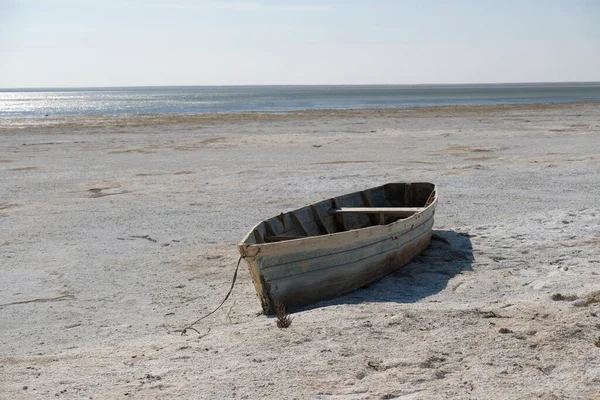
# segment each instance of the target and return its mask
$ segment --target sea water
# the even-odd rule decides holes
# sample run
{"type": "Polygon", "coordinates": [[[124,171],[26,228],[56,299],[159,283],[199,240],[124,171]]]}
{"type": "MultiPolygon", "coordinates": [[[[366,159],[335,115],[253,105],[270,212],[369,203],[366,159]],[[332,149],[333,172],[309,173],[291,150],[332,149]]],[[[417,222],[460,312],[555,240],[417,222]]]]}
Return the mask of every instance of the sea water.
{"type": "Polygon", "coordinates": [[[547,104],[582,102],[600,102],[600,82],[585,83],[486,84],[460,85],[360,85],[322,86],[212,86],[156,87],[94,88],[68,89],[0,89],[0,119],[75,116],[141,114],[168,114],[229,113],[255,111],[269,112],[276,111],[339,109],[399,108],[431,106],[464,105],[547,104]]]}

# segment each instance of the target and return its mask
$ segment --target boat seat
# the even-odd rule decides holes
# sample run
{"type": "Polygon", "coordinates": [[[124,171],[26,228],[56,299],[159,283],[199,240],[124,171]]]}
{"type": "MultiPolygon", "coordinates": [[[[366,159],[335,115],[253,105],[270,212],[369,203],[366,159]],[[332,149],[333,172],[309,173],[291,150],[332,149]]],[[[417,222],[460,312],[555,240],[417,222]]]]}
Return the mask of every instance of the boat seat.
{"type": "Polygon", "coordinates": [[[426,208],[422,207],[341,207],[339,208],[333,208],[329,210],[329,214],[350,213],[377,214],[379,214],[379,221],[382,226],[385,222],[385,215],[391,215],[403,217],[409,217],[416,213],[423,211],[426,208]]]}

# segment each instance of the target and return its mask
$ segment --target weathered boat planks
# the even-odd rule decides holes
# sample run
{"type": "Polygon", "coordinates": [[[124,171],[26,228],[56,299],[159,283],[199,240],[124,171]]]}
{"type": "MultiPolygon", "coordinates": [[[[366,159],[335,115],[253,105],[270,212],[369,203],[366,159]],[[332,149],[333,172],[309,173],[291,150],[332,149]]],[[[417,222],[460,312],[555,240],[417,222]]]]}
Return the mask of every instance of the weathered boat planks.
{"type": "Polygon", "coordinates": [[[391,183],[382,186],[325,200],[266,220],[256,225],[237,247],[247,263],[258,295],[265,313],[274,313],[277,303],[281,303],[289,309],[300,307],[347,293],[374,281],[405,265],[429,245],[437,198],[435,185],[428,183],[391,183]]]}

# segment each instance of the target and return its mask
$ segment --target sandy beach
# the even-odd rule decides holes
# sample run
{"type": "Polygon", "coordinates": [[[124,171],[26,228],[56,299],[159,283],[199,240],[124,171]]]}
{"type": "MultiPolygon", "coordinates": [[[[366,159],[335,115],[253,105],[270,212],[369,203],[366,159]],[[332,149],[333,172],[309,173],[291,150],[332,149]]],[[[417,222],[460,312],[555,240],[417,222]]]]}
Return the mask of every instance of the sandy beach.
{"type": "Polygon", "coordinates": [[[447,107],[401,110],[322,111],[171,116],[71,117],[0,123],[0,399],[155,399],[600,399],[600,103],[538,106],[447,107]],[[324,199],[390,182],[428,181],[437,184],[440,199],[433,231],[445,241],[433,241],[429,249],[408,266],[366,288],[294,313],[291,328],[278,329],[272,317],[263,316],[247,269],[243,263],[232,296],[219,311],[195,326],[199,333],[180,334],[183,327],[216,307],[228,291],[238,256],[236,245],[252,226],[265,218],[324,199]]]}

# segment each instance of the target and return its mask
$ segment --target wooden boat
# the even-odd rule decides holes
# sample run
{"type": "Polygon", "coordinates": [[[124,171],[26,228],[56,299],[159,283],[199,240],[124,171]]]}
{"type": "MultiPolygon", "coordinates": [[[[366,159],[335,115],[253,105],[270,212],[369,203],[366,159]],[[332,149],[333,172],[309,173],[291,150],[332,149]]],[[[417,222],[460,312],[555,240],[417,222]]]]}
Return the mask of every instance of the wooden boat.
{"type": "Polygon", "coordinates": [[[392,183],[322,201],[296,210],[281,214],[261,222],[251,229],[238,246],[239,252],[248,264],[253,281],[264,312],[273,315],[279,303],[289,310],[339,296],[366,285],[405,265],[429,245],[437,200],[436,185],[424,183],[392,183]]]}

